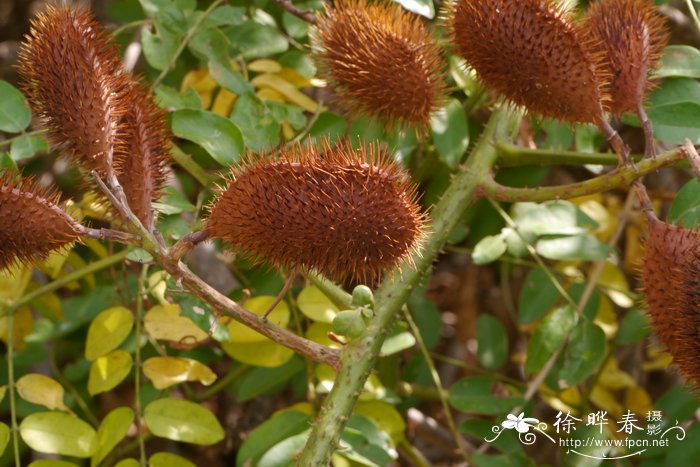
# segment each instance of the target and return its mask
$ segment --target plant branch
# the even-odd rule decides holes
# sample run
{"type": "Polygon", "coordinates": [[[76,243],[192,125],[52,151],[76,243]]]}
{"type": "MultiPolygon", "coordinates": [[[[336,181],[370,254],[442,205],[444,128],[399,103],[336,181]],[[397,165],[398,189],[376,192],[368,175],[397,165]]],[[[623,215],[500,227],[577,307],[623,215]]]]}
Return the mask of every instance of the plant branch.
{"type": "Polygon", "coordinates": [[[509,114],[503,106],[493,114],[474,151],[463,168],[457,173],[441,199],[434,207],[431,214],[432,222],[429,235],[422,246],[420,253],[414,255],[411,261],[406,261],[385,279],[375,294],[376,307],[375,315],[362,335],[345,346],[341,354],[342,366],[313,426],[309,438],[296,465],[317,466],[328,465],[347,421],[378,356],[380,349],[392,322],[415,286],[430,268],[435,257],[447,240],[451,231],[460,221],[462,213],[472,202],[474,192],[496,161],[497,153],[492,144],[492,138],[509,119],[509,114]]]}
{"type": "Polygon", "coordinates": [[[314,12],[309,10],[304,10],[300,9],[293,4],[291,0],[275,0],[278,5],[283,9],[306,22],[313,24],[317,24],[316,16],[314,12]]]}
{"type": "MultiPolygon", "coordinates": [[[[618,164],[619,158],[613,153],[591,153],[572,151],[545,149],[531,149],[511,143],[503,141],[497,141],[495,145],[499,155],[498,162],[498,167],[515,167],[529,165],[585,165],[589,164],[594,165],[614,166],[618,164]]],[[[642,155],[633,155],[631,159],[636,160],[642,159],[642,155]]]]}
{"type": "Polygon", "coordinates": [[[83,226],[81,226],[81,236],[104,241],[113,241],[115,242],[129,245],[137,243],[139,239],[138,237],[128,233],[109,229],[94,229],[83,226]]]}

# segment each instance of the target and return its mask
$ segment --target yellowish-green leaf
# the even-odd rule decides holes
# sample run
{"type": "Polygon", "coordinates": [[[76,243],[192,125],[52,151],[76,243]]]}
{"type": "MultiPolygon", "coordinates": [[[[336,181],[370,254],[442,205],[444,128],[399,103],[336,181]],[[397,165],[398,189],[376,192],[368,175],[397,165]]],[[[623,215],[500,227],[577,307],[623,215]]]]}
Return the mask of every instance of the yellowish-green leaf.
{"type": "Polygon", "coordinates": [[[187,381],[197,381],[207,386],[212,384],[217,378],[216,374],[206,366],[199,362],[193,359],[176,357],[151,357],[143,363],[143,370],[146,377],[150,379],[156,389],[163,389],[176,384],[187,381]]]}
{"type": "Polygon", "coordinates": [[[166,306],[158,305],[149,310],[144,317],[144,327],[147,333],[155,339],[192,344],[207,340],[209,337],[206,332],[201,329],[190,319],[180,315],[180,309],[178,305],[168,305],[166,306]]]}
{"type": "Polygon", "coordinates": [[[175,441],[179,441],[202,445],[210,445],[221,441],[224,437],[224,430],[212,412],[197,404],[189,401],[170,398],[162,398],[151,403],[144,409],[144,421],[154,435],[175,441]]]}
{"type": "Polygon", "coordinates": [[[0,422],[0,456],[4,455],[5,450],[10,439],[11,433],[9,426],[4,423],[0,422]]]}
{"type": "Polygon", "coordinates": [[[12,302],[17,300],[22,297],[31,278],[31,274],[32,268],[22,265],[17,266],[13,266],[8,269],[0,270],[0,298],[12,302]]]}
{"type": "Polygon", "coordinates": [[[222,343],[223,350],[230,356],[238,361],[249,365],[270,368],[279,367],[291,359],[294,354],[292,350],[266,338],[264,341],[252,342],[226,342],[222,343]]]}
{"type": "Polygon", "coordinates": [[[131,458],[127,458],[129,459],[124,459],[115,465],[115,467],[140,467],[140,463],[135,459],[131,458]]]}
{"type": "Polygon", "coordinates": [[[367,401],[359,401],[356,406],[355,413],[366,417],[372,420],[385,432],[389,434],[394,443],[397,444],[403,439],[406,426],[403,418],[394,406],[385,402],[376,400],[371,400],[367,401]]]}
{"type": "Polygon", "coordinates": [[[631,295],[629,284],[625,275],[620,269],[611,263],[606,262],[603,271],[598,280],[598,284],[604,288],[612,301],[619,306],[625,308],[629,308],[634,305],[634,301],[631,295]]]}
{"type": "Polygon", "coordinates": [[[88,383],[88,392],[93,395],[111,390],[124,380],[128,375],[133,365],[132,357],[128,352],[121,350],[114,350],[108,354],[98,358],[92,363],[89,374],[88,383]]]}
{"type": "Polygon", "coordinates": [[[0,386],[0,404],[3,401],[7,391],[7,385],[4,385],[0,386]]]}
{"type": "Polygon", "coordinates": [[[258,59],[251,62],[247,65],[248,70],[258,73],[278,73],[282,71],[282,66],[277,61],[270,59],[258,59]]]}
{"type": "Polygon", "coordinates": [[[317,287],[312,285],[304,288],[299,294],[297,300],[297,304],[302,313],[315,322],[331,323],[339,310],[317,287]]]}
{"type": "Polygon", "coordinates": [[[55,410],[70,411],[64,404],[64,389],[56,380],[41,374],[32,373],[23,376],[17,381],[16,386],[18,394],[25,400],[31,403],[41,405],[51,410],[55,410]]]}
{"type": "Polygon", "coordinates": [[[96,449],[91,460],[91,467],[97,467],[102,461],[127,434],[130,427],[134,421],[134,413],[129,407],[118,407],[105,416],[101,423],[97,431],[96,438],[96,449]]]}
{"type": "Polygon", "coordinates": [[[96,435],[95,430],[85,422],[75,416],[61,412],[41,412],[32,414],[24,418],[19,427],[20,434],[25,443],[32,449],[39,452],[49,454],[57,454],[82,458],[90,457],[94,451],[96,435]]]}
{"type": "MultiPolygon", "coordinates": [[[[16,350],[23,350],[26,346],[25,338],[33,331],[34,319],[31,309],[27,306],[23,306],[15,312],[13,339],[13,345],[16,350]]],[[[0,317],[0,340],[7,342],[8,330],[8,325],[7,316],[0,317]]]]}
{"type": "Polygon", "coordinates": [[[43,459],[32,462],[28,467],[78,467],[77,464],[62,460],[56,459],[43,459]]]}
{"type": "MultiPolygon", "coordinates": [[[[267,340],[265,336],[236,321],[231,320],[227,325],[229,330],[232,342],[244,343],[261,342],[267,340]]],[[[249,299],[245,303],[245,308],[261,317],[273,303],[276,298],[271,296],[260,296],[249,299]]],[[[285,302],[281,301],[272,311],[268,317],[268,321],[284,328],[288,324],[290,317],[289,308],[285,302]]]]}
{"type": "Polygon", "coordinates": [[[332,326],[330,324],[315,322],[310,325],[307,330],[305,334],[306,338],[320,344],[325,345],[332,348],[340,348],[341,346],[339,343],[329,338],[329,334],[332,330],[332,326]]]}
{"type": "Polygon", "coordinates": [[[160,452],[151,456],[148,463],[149,467],[196,467],[195,464],[178,455],[166,452],[160,452]]]}
{"type": "Polygon", "coordinates": [[[300,91],[291,83],[287,81],[277,74],[263,73],[250,80],[257,88],[268,87],[273,89],[284,95],[288,101],[296,105],[309,112],[316,112],[318,108],[318,104],[312,99],[300,91]]]}
{"type": "Polygon", "coordinates": [[[92,361],[107,354],[118,347],[128,336],[133,326],[134,321],[131,311],[123,307],[114,307],[103,311],[92,321],[88,330],[85,352],[85,356],[87,360],[92,361]]]}

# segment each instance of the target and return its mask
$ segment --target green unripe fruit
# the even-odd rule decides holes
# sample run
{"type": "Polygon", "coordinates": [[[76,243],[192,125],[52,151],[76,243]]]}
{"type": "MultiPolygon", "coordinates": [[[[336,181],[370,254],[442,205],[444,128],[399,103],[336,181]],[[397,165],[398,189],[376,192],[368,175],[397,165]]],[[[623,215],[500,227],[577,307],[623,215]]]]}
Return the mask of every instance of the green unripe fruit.
{"type": "Polygon", "coordinates": [[[359,337],[364,331],[366,327],[366,324],[361,312],[359,309],[352,309],[339,312],[335,317],[332,324],[333,331],[337,334],[353,338],[359,337]]]}
{"type": "Polygon", "coordinates": [[[354,288],[352,295],[352,305],[359,307],[367,306],[373,309],[375,304],[372,290],[368,287],[364,285],[359,285],[354,288]]]}

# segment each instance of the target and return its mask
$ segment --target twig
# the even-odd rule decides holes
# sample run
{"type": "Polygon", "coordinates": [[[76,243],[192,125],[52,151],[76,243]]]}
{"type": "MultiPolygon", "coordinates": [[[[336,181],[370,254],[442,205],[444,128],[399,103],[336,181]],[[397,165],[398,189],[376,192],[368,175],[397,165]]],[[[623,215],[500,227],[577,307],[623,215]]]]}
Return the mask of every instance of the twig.
{"type": "Polygon", "coordinates": [[[317,24],[316,16],[314,12],[309,10],[302,10],[297,7],[293,4],[291,0],[275,0],[278,5],[283,9],[306,22],[313,24],[317,24]]]}
{"type": "Polygon", "coordinates": [[[141,340],[144,296],[145,292],[144,287],[148,272],[148,265],[143,264],[139,280],[136,300],[135,327],[136,342],[135,349],[134,388],[134,406],[136,417],[137,436],[139,444],[139,462],[142,467],[146,467],[147,463],[143,426],[141,420],[143,415],[141,401],[141,373],[142,369],[141,354],[141,340]]]}
{"type": "Polygon", "coordinates": [[[692,170],[695,177],[700,181],[700,156],[692,142],[688,139],[686,139],[683,149],[685,155],[690,164],[692,170]]]}
{"type": "Polygon", "coordinates": [[[83,226],[81,226],[81,235],[90,238],[105,241],[113,241],[115,242],[129,245],[137,243],[140,238],[134,235],[124,232],[108,229],[94,229],[83,226]]]}

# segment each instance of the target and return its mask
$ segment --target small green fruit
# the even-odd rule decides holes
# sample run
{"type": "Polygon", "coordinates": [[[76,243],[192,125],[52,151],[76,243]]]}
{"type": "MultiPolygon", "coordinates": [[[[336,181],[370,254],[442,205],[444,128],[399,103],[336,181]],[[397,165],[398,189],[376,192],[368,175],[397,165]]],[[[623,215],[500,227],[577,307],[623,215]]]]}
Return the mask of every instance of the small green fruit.
{"type": "Polygon", "coordinates": [[[364,285],[359,285],[354,288],[352,295],[352,305],[359,307],[367,306],[373,309],[375,304],[372,290],[368,287],[364,285]]]}
{"type": "Polygon", "coordinates": [[[361,312],[359,309],[351,309],[349,310],[345,310],[338,313],[333,320],[332,326],[334,333],[352,338],[358,337],[364,332],[366,325],[361,312]]]}

